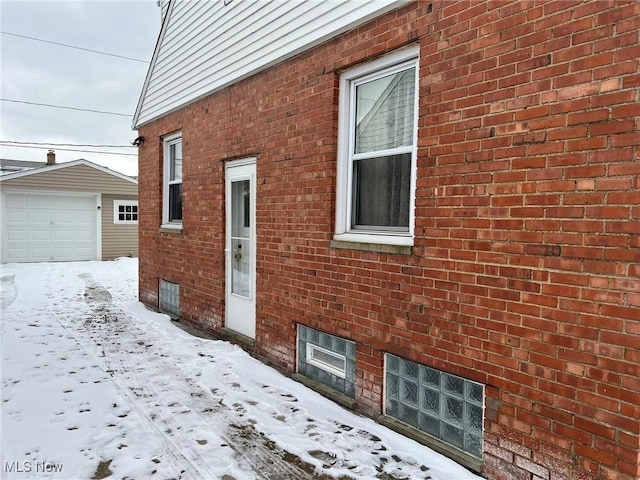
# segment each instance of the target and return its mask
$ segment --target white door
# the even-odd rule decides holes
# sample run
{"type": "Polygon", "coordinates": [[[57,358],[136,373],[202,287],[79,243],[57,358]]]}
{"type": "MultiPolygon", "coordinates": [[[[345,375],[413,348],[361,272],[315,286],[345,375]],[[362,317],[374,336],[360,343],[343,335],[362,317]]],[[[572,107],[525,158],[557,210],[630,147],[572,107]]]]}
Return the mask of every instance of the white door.
{"type": "Polygon", "coordinates": [[[255,159],[248,159],[240,161],[230,162],[226,167],[226,323],[226,327],[232,330],[251,338],[255,338],[255,270],[256,266],[255,217],[255,178],[256,172],[255,159]]]}
{"type": "Polygon", "coordinates": [[[99,259],[100,247],[98,241],[99,217],[99,195],[48,194],[25,192],[5,192],[2,204],[3,262],[81,261],[99,259]]]}

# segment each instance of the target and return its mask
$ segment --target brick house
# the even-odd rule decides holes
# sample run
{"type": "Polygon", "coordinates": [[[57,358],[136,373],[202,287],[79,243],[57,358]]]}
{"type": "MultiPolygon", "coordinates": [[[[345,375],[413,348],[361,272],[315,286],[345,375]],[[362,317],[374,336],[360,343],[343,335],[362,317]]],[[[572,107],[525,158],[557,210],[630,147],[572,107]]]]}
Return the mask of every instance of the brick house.
{"type": "Polygon", "coordinates": [[[144,140],[139,150],[140,224],[140,301],[223,338],[234,338],[259,358],[332,397],[440,451],[492,479],[637,479],[640,475],[640,289],[640,3],[633,1],[543,1],[199,2],[175,0],[164,4],[167,13],[133,123],[144,140]]]}

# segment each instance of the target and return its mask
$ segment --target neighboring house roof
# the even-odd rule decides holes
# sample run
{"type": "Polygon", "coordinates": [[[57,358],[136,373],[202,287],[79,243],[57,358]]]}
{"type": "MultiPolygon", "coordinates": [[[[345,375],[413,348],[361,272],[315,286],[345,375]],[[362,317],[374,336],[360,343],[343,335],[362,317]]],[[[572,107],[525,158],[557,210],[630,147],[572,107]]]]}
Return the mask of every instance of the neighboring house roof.
{"type": "Polygon", "coordinates": [[[170,0],[153,56],[132,123],[134,129],[214,92],[265,69],[404,4],[407,0],[329,1],[305,0],[269,2],[258,0],[203,2],[170,0]]]}
{"type": "Polygon", "coordinates": [[[18,160],[8,159],[0,159],[0,175],[4,175],[10,173],[18,172],[31,169],[38,168],[45,166],[47,162],[38,162],[18,160]]]}
{"type": "Polygon", "coordinates": [[[101,166],[84,159],[78,159],[78,160],[26,170],[10,173],[0,176],[0,183],[18,178],[24,177],[57,171],[59,171],[81,165],[83,165],[132,183],[137,185],[138,183],[137,179],[112,170],[106,167],[101,166]]]}

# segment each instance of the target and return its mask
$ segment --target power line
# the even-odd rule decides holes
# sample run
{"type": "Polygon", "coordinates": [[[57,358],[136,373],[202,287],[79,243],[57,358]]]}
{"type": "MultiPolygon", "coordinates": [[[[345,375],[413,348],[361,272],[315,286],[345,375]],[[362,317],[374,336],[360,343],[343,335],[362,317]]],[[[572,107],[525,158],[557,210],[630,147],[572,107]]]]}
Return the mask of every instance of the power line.
{"type": "Polygon", "coordinates": [[[25,101],[10,99],[0,98],[0,101],[39,106],[49,107],[54,108],[65,109],[95,113],[120,116],[131,117],[134,115],[120,113],[103,111],[73,107],[63,106],[50,104],[40,103],[25,101]]]}
{"type": "Polygon", "coordinates": [[[143,60],[125,56],[85,48],[67,44],[51,41],[23,35],[2,31],[0,31],[3,34],[22,38],[65,47],[70,48],[81,50],[89,52],[113,57],[149,64],[150,62],[143,60]]]}
{"type": "MultiPolygon", "coordinates": [[[[56,148],[56,151],[64,151],[79,152],[88,153],[109,155],[132,156],[137,156],[137,154],[112,152],[100,151],[84,150],[78,149],[56,148]]],[[[16,148],[28,148],[45,150],[49,150],[51,148],[45,147],[32,146],[22,145],[7,145],[12,146],[16,148]]]]}
{"type": "Polygon", "coordinates": [[[97,144],[81,144],[61,143],[39,142],[28,142],[18,141],[0,140],[0,144],[13,145],[37,145],[60,146],[87,147],[106,148],[137,148],[132,145],[119,145],[97,144]]]}

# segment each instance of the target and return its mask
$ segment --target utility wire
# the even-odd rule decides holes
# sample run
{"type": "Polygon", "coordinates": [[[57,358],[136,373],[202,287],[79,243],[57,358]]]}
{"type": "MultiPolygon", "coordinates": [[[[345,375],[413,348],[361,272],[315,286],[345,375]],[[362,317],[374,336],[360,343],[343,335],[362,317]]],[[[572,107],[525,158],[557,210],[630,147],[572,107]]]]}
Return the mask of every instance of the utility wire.
{"type": "Polygon", "coordinates": [[[126,114],[120,113],[103,111],[73,107],[64,106],[33,102],[25,101],[10,99],[0,98],[0,101],[39,106],[49,107],[54,108],[65,109],[95,113],[129,117],[133,117],[133,115],[126,114]]]}
{"type": "MultiPolygon", "coordinates": [[[[112,152],[100,151],[84,150],[80,149],[56,148],[55,151],[64,151],[79,152],[88,153],[109,155],[132,156],[137,156],[137,154],[112,152]]],[[[50,148],[46,147],[31,146],[23,145],[4,145],[7,146],[12,146],[16,148],[28,148],[46,150],[50,150],[50,148]]]]}
{"type": "Polygon", "coordinates": [[[46,43],[85,51],[118,58],[139,62],[149,64],[150,62],[143,60],[125,56],[85,48],[67,44],[51,41],[23,35],[2,31],[0,31],[3,34],[46,43]]]}
{"type": "Polygon", "coordinates": [[[104,148],[137,148],[132,145],[124,145],[90,144],[79,144],[61,143],[39,142],[28,142],[18,141],[0,140],[0,144],[11,145],[37,145],[60,146],[87,147],[104,148]]]}

